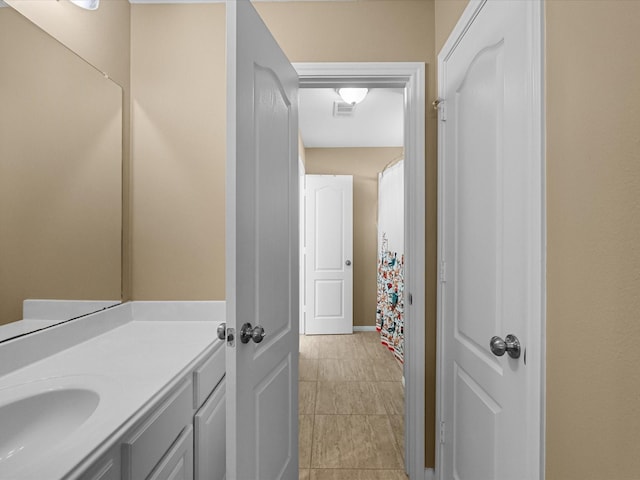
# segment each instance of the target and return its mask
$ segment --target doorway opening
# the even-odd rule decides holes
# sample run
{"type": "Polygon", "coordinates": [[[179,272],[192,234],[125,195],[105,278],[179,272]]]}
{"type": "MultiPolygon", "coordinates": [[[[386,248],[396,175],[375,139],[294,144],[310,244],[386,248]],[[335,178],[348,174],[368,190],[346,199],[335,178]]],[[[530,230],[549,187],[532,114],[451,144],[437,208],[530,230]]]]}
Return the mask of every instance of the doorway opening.
{"type": "Polygon", "coordinates": [[[294,63],[300,79],[300,88],[321,88],[336,89],[344,87],[359,87],[381,89],[400,89],[404,103],[403,114],[404,126],[402,150],[404,161],[404,242],[405,263],[404,282],[405,311],[404,392],[404,468],[410,478],[424,478],[425,432],[424,363],[425,307],[424,303],[425,281],[425,176],[424,172],[425,144],[424,137],[425,107],[425,66],[421,63],[294,63]]]}

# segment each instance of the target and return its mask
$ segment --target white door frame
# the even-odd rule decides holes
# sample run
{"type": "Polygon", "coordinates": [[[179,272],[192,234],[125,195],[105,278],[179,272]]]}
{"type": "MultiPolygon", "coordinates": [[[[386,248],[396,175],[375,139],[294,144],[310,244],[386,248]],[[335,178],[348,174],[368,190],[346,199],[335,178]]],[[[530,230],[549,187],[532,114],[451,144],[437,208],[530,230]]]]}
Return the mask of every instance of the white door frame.
{"type": "Polygon", "coordinates": [[[293,63],[299,75],[300,88],[334,88],[346,86],[405,88],[404,126],[405,180],[405,290],[407,299],[405,329],[405,468],[412,480],[421,480],[425,478],[425,377],[424,373],[425,359],[425,138],[425,64],[417,62],[397,63],[293,63]]]}
{"type": "MultiPolygon", "coordinates": [[[[545,153],[544,83],[543,51],[544,45],[544,13],[542,0],[529,0],[530,39],[534,59],[532,67],[534,74],[530,80],[530,88],[533,93],[529,113],[533,119],[530,134],[531,157],[536,168],[531,171],[531,180],[539,186],[530,199],[532,211],[535,220],[532,224],[534,238],[529,256],[540,282],[530,285],[530,298],[535,299],[531,306],[534,311],[533,317],[540,321],[530,327],[530,338],[539,340],[527,346],[527,368],[532,369],[529,387],[538,394],[532,399],[530,408],[523,413],[530,425],[539,425],[539,429],[531,429],[530,444],[539,447],[528,452],[530,468],[537,473],[535,477],[543,480],[545,475],[545,379],[546,357],[545,331],[546,315],[546,254],[545,153]]],[[[454,51],[487,0],[471,0],[438,56],[438,92],[439,96],[438,149],[438,265],[443,265],[444,215],[443,167],[444,163],[444,130],[446,126],[446,99],[444,95],[445,78],[443,64],[454,51]]],[[[444,376],[443,347],[444,343],[442,310],[444,290],[439,280],[438,291],[437,332],[436,423],[438,427],[442,419],[443,392],[441,388],[444,376]]],[[[436,438],[436,479],[441,479],[441,458],[440,439],[436,438]]]]}
{"type": "MultiPolygon", "coordinates": [[[[305,227],[306,218],[305,209],[305,178],[306,172],[301,153],[299,152],[298,160],[299,188],[299,263],[300,267],[299,284],[300,299],[299,304],[299,333],[303,335],[306,331],[306,296],[305,292],[306,284],[306,250],[305,227]]],[[[302,143],[299,139],[299,148],[302,149],[302,143]]]]}

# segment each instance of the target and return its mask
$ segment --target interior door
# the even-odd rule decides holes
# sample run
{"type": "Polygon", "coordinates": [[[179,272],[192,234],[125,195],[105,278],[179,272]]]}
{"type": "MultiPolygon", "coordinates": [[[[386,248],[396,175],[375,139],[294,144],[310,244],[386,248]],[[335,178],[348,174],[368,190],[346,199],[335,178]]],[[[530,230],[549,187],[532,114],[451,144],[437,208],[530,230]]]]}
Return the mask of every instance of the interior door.
{"type": "Polygon", "coordinates": [[[440,473],[442,479],[477,480],[532,480],[539,477],[539,422],[540,391],[535,378],[538,374],[540,339],[533,334],[540,322],[541,248],[542,231],[540,218],[541,194],[540,163],[535,154],[535,111],[536,90],[531,13],[535,2],[488,1],[481,8],[467,29],[462,28],[458,43],[450,41],[440,57],[441,91],[444,102],[440,113],[442,217],[441,230],[441,311],[443,328],[440,473]],[[510,333],[519,340],[519,351],[515,342],[503,342],[510,333]]]}
{"type": "Polygon", "coordinates": [[[298,386],[298,159],[297,74],[248,0],[227,1],[227,95],[226,240],[226,390],[227,480],[292,480],[298,477],[297,417],[298,386]]]}
{"type": "Polygon", "coordinates": [[[353,177],[349,175],[306,175],[306,221],[306,311],[305,334],[349,334],[353,331],[353,177]]]}

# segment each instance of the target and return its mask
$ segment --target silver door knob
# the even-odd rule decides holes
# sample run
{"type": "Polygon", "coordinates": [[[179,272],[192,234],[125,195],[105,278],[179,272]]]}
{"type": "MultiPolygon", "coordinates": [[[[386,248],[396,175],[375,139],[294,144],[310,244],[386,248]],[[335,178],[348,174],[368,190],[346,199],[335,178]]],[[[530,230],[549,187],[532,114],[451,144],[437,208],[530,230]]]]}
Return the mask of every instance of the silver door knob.
{"type": "Polygon", "coordinates": [[[518,339],[515,335],[509,334],[504,340],[497,336],[492,337],[490,341],[490,348],[492,353],[497,356],[503,356],[506,351],[510,357],[516,359],[520,357],[521,350],[520,343],[518,339]]]}
{"type": "Polygon", "coordinates": [[[224,323],[220,323],[217,328],[217,335],[218,339],[223,340],[223,341],[226,340],[226,323],[222,322],[224,323]]]}
{"type": "Polygon", "coordinates": [[[258,325],[254,327],[249,323],[245,323],[242,327],[240,333],[240,339],[243,344],[245,344],[252,340],[256,343],[260,343],[263,339],[266,334],[263,327],[258,325]]]}
{"type": "Polygon", "coordinates": [[[350,260],[346,260],[345,263],[345,265],[350,266],[352,262],[350,260]]]}

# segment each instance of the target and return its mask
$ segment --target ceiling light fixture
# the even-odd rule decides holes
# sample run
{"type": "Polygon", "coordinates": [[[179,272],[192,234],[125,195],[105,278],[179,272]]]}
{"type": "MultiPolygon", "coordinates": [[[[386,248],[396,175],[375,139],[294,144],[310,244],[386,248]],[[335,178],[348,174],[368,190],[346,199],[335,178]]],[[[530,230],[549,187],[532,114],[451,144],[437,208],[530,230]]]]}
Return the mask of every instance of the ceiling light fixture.
{"type": "Polygon", "coordinates": [[[70,0],[72,3],[84,9],[89,10],[96,10],[98,9],[100,0],[70,0]]]}
{"type": "Polygon", "coordinates": [[[368,88],[338,88],[337,92],[345,102],[354,105],[359,103],[363,101],[366,96],[368,92],[368,88]]]}

